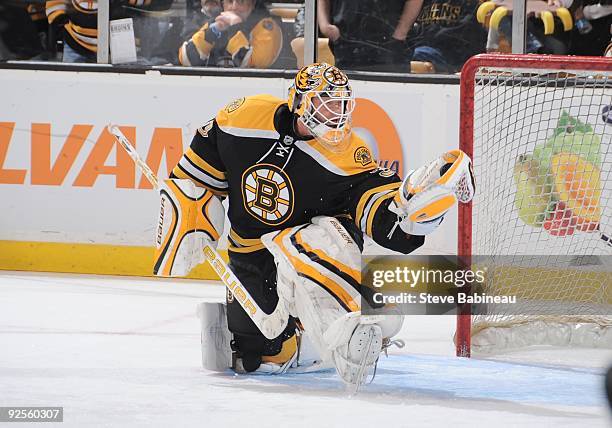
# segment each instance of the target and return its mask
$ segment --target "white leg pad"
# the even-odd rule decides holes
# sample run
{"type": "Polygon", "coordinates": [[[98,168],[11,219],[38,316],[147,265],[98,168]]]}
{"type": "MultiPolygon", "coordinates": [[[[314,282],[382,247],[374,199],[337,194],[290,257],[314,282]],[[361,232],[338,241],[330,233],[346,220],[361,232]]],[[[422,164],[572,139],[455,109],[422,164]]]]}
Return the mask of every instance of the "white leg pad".
{"type": "Polygon", "coordinates": [[[302,280],[295,289],[295,306],[297,314],[312,343],[319,354],[321,360],[331,362],[331,350],[324,337],[325,332],[334,321],[346,315],[346,311],[328,292],[317,285],[307,280],[302,280]]]}
{"type": "Polygon", "coordinates": [[[398,306],[387,305],[383,310],[384,316],[382,316],[380,321],[376,323],[381,327],[383,336],[385,338],[390,339],[397,335],[400,331],[404,320],[404,316],[401,312],[398,306]]]}
{"type": "Polygon", "coordinates": [[[205,302],[198,305],[197,314],[201,321],[201,337],[202,359],[202,365],[205,369],[215,371],[224,371],[232,366],[231,334],[228,328],[226,312],[226,305],[222,303],[217,303],[205,302]]]}

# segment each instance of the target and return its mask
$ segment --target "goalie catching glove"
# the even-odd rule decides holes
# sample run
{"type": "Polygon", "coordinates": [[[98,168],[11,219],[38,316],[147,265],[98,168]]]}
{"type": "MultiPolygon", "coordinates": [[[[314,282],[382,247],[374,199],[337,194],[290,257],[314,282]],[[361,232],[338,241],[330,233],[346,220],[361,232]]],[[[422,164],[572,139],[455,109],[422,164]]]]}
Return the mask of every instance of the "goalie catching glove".
{"type": "Polygon", "coordinates": [[[189,179],[166,179],[160,186],[160,209],[158,223],[156,230],[156,244],[154,270],[154,274],[158,276],[185,276],[196,266],[205,261],[203,249],[205,245],[210,244],[216,247],[216,243],[223,231],[225,216],[225,211],[220,200],[207,189],[197,186],[189,179]]]}
{"type": "Polygon", "coordinates": [[[408,173],[389,208],[393,212],[398,215],[398,224],[405,233],[412,235],[427,235],[434,231],[442,222],[445,215],[457,202],[467,203],[472,200],[475,190],[475,182],[470,158],[462,150],[451,150],[429,164],[408,173]]]}

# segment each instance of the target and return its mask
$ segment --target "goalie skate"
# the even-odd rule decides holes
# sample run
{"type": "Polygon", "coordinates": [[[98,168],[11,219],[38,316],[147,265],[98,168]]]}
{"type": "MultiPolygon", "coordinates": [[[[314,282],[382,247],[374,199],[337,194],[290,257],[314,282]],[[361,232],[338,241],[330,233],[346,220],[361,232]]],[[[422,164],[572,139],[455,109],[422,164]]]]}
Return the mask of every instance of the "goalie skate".
{"type": "Polygon", "coordinates": [[[373,324],[358,324],[347,344],[338,348],[332,352],[332,357],[338,373],[347,385],[350,392],[355,393],[365,382],[369,373],[373,371],[377,362],[382,349],[383,338],[380,326],[373,324]]]}

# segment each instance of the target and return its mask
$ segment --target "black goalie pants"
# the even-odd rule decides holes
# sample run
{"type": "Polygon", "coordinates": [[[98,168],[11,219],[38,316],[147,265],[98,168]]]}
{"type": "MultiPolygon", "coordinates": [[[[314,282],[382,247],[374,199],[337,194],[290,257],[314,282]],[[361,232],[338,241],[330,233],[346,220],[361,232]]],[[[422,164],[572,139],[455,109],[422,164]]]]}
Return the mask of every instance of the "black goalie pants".
{"type": "MultiPolygon", "coordinates": [[[[262,356],[270,356],[278,354],[281,350],[284,341],[292,337],[295,333],[296,326],[295,320],[291,317],[285,331],[276,338],[271,340],[266,338],[259,330],[229,290],[226,295],[228,326],[234,337],[232,348],[236,356],[242,359],[244,368],[248,371],[258,369],[262,356]]],[[[276,268],[272,254],[265,249],[246,254],[230,252],[230,267],[258,305],[265,313],[272,313],[276,307],[278,299],[276,288],[276,268]]]]}

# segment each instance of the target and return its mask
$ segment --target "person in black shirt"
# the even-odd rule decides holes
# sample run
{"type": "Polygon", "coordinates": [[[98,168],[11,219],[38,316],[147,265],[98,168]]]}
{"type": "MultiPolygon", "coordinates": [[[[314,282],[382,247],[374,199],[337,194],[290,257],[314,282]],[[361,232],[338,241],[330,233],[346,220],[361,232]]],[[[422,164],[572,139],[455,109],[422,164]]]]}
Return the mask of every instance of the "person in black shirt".
{"type": "Polygon", "coordinates": [[[421,8],[423,0],[318,0],[318,23],[322,34],[329,38],[329,45],[334,55],[337,66],[344,69],[371,71],[382,71],[409,72],[411,52],[406,46],[406,37],[412,26],[421,8]]]}
{"type": "Polygon", "coordinates": [[[477,8],[481,3],[477,0],[425,0],[421,11],[416,20],[416,24],[412,32],[408,36],[408,43],[414,50],[413,60],[431,62],[438,73],[453,73],[459,71],[467,59],[476,54],[485,52],[487,36],[486,29],[477,22],[476,15],[477,8]]]}

